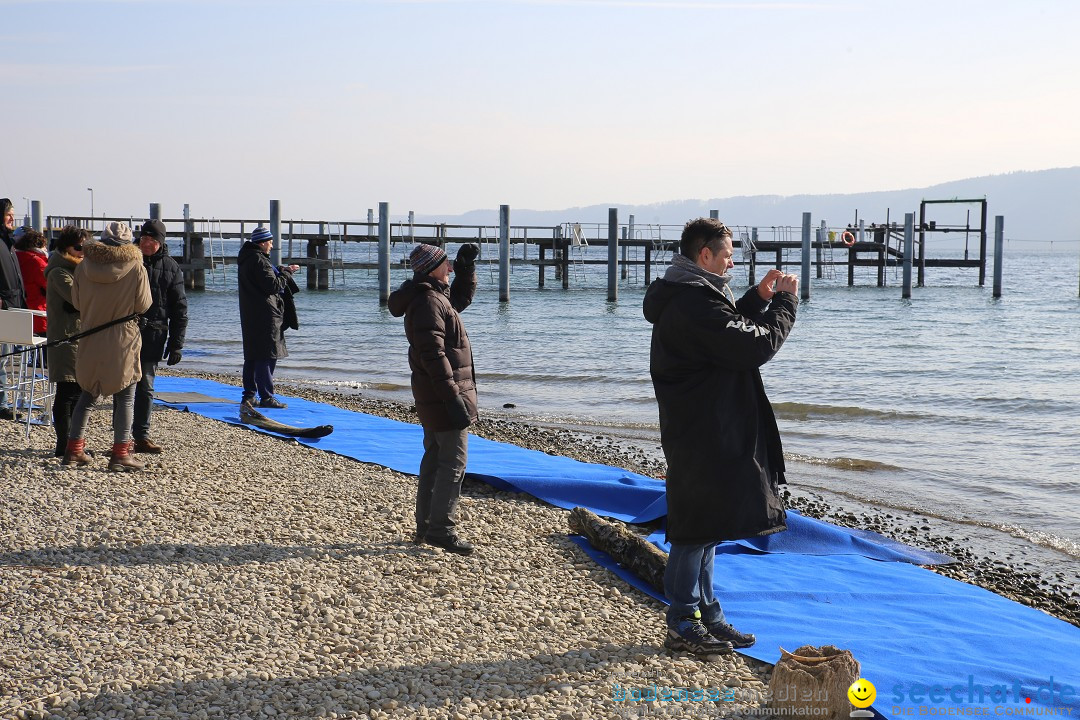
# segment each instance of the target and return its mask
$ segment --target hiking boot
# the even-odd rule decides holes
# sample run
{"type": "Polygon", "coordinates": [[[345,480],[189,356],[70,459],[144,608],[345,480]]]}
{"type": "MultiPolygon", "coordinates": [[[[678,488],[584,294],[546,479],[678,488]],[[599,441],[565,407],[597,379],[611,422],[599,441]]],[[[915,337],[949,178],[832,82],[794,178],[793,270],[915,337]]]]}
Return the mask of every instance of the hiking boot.
{"type": "Polygon", "coordinates": [[[680,619],[675,627],[668,627],[664,644],[666,648],[676,651],[686,651],[696,655],[729,654],[734,650],[730,642],[713,637],[697,617],[689,616],[680,619]]]}
{"type": "Polygon", "coordinates": [[[756,641],[756,637],[752,634],[740,632],[731,625],[725,622],[715,622],[713,623],[707,623],[705,626],[710,635],[719,640],[727,641],[735,648],[747,648],[753,646],[756,641]]]}
{"type": "Polygon", "coordinates": [[[474,549],[473,545],[460,539],[454,533],[447,536],[441,537],[427,535],[423,541],[429,544],[440,547],[450,552],[462,555],[470,555],[474,549]]]}
{"type": "Polygon", "coordinates": [[[149,454],[161,454],[162,448],[158,445],[147,438],[145,439],[135,439],[130,452],[149,454]]]}
{"type": "Polygon", "coordinates": [[[423,527],[417,527],[413,538],[412,543],[416,545],[420,545],[424,544],[427,530],[426,525],[423,527]]]}
{"type": "Polygon", "coordinates": [[[259,402],[259,407],[263,408],[282,409],[287,408],[287,404],[277,400],[275,397],[272,396],[264,398],[259,402]]]}
{"type": "Polygon", "coordinates": [[[118,472],[136,471],[144,469],[144,463],[135,460],[131,457],[129,445],[130,441],[122,443],[114,443],[108,466],[109,471],[118,472]]]}
{"type": "Polygon", "coordinates": [[[85,453],[85,439],[69,439],[66,444],[66,447],[62,462],[63,465],[68,466],[77,465],[81,466],[91,464],[92,458],[85,453]]]}

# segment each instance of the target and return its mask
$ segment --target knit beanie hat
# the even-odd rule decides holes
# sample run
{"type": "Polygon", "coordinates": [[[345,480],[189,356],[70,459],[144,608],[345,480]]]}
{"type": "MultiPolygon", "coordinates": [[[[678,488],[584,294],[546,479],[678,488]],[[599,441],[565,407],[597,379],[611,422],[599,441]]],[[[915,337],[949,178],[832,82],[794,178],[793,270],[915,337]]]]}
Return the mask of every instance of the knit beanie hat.
{"type": "Polygon", "coordinates": [[[275,238],[268,229],[260,225],[253,230],[251,234],[250,242],[255,243],[262,243],[275,238]]]}
{"type": "Polygon", "coordinates": [[[414,248],[410,254],[410,266],[416,274],[427,274],[431,271],[439,267],[447,258],[447,253],[437,246],[424,243],[420,243],[414,248]]]}
{"type": "Polygon", "coordinates": [[[123,222],[112,221],[108,223],[102,231],[100,239],[103,244],[114,246],[120,246],[132,243],[132,234],[130,228],[123,222]]]}
{"type": "Polygon", "coordinates": [[[159,220],[155,219],[151,219],[144,223],[140,231],[140,237],[150,237],[160,243],[165,243],[166,239],[166,229],[163,223],[159,220]]]}

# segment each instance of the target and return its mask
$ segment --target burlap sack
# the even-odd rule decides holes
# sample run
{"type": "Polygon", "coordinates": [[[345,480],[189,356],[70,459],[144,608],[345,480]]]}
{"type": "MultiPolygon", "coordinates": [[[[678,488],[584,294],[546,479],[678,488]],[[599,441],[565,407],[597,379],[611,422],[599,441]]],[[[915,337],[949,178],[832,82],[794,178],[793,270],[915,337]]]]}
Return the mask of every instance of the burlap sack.
{"type": "Polygon", "coordinates": [[[791,654],[782,650],[782,658],[775,666],[770,682],[770,708],[786,711],[782,715],[794,717],[809,717],[835,720],[848,717],[852,707],[847,695],[850,685],[858,679],[860,667],[850,651],[830,646],[815,647],[807,645],[800,647],[791,654]],[[800,711],[795,708],[814,709],[800,711]]]}

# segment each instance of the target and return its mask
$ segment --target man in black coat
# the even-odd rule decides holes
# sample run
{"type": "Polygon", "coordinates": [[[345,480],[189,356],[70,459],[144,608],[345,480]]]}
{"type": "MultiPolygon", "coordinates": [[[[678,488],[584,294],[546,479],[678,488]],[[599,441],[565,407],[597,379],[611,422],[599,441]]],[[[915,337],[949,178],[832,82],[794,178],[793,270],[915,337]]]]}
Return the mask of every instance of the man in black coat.
{"type": "Polygon", "coordinates": [[[257,393],[260,397],[259,408],[283,408],[287,405],[275,398],[273,380],[277,360],[288,356],[283,332],[287,328],[298,329],[294,311],[287,319],[286,307],[291,305],[292,295],[299,290],[291,275],[299,269],[299,265],[273,266],[268,257],[275,239],[268,229],[260,225],[252,233],[250,240],[243,244],[237,256],[237,275],[244,358],[242,403],[253,404],[257,393]]]}
{"type": "Polygon", "coordinates": [[[667,534],[671,547],[664,581],[668,602],[666,647],[704,654],[730,652],[733,647],[750,647],[756,639],[728,625],[712,588],[716,543],[786,530],[785,510],[777,486],[785,481],[783,452],[772,408],[766,396],[758,368],[773,357],[789,334],[796,317],[798,279],[773,268],[736,303],[728,285],[733,252],[731,231],[718,220],[701,218],[685,225],[678,253],[663,278],[650,284],[643,303],[644,316],[653,326],[649,365],[659,409],[662,444],[667,462],[667,534]]]}
{"type": "MultiPolygon", "coordinates": [[[[19,263],[13,248],[14,240],[13,236],[16,222],[15,210],[12,202],[7,198],[0,198],[0,309],[26,308],[25,292],[19,263]]],[[[6,391],[1,389],[7,385],[7,377],[4,364],[0,362],[0,419],[17,419],[15,412],[10,406],[6,391]]],[[[0,344],[0,353],[11,352],[11,346],[0,344]]]]}
{"type": "Polygon", "coordinates": [[[416,543],[427,543],[467,556],[474,547],[457,536],[455,515],[467,461],[468,426],[477,420],[477,399],[471,346],[459,313],[471,304],[477,285],[475,261],[480,249],[476,244],[463,244],[452,267],[444,250],[438,246],[420,243],[410,253],[410,265],[414,272],[388,299],[388,308],[395,317],[405,316],[405,330],[408,341],[412,391],[423,432],[424,454],[420,465],[416,505],[416,543]],[[448,279],[452,271],[457,276],[451,285],[448,279]]]}
{"type": "Polygon", "coordinates": [[[142,252],[153,304],[142,316],[142,344],[141,357],[142,378],[136,385],[132,428],[133,452],[159,454],[162,448],[149,438],[150,425],[157,365],[164,358],[169,366],[180,363],[188,321],[186,297],[183,274],[175,260],[167,252],[165,227],[160,220],[152,219],[143,224],[137,244],[142,252]]]}

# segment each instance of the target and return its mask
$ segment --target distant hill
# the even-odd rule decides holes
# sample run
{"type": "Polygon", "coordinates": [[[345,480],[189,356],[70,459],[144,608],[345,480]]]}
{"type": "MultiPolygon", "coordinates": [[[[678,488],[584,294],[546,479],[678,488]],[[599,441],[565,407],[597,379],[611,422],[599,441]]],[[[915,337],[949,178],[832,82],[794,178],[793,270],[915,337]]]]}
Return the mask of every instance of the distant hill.
{"type": "MultiPolygon", "coordinates": [[[[615,203],[553,210],[535,210],[511,208],[511,222],[515,225],[555,225],[565,222],[607,223],[608,207],[618,207],[620,223],[633,213],[636,223],[678,225],[691,218],[708,215],[710,210],[718,210],[720,218],[729,224],[758,226],[801,225],[802,212],[810,212],[815,227],[824,219],[832,228],[854,222],[856,214],[868,224],[885,222],[887,212],[890,220],[902,224],[905,212],[915,212],[917,221],[920,200],[959,199],[987,199],[988,224],[991,239],[996,214],[1005,217],[1005,236],[1011,240],[1020,239],[1036,241],[1080,241],[1080,166],[1038,171],[1027,171],[959,180],[924,188],[851,194],[777,196],[772,195],[669,201],[645,205],[619,205],[615,203]]],[[[978,225],[978,205],[935,205],[928,208],[927,218],[942,224],[964,224],[971,209],[971,225],[978,225]]],[[[497,208],[471,211],[455,217],[439,216],[438,222],[469,224],[498,224],[497,208]]],[[[437,220],[416,218],[422,222],[437,220]]]]}

